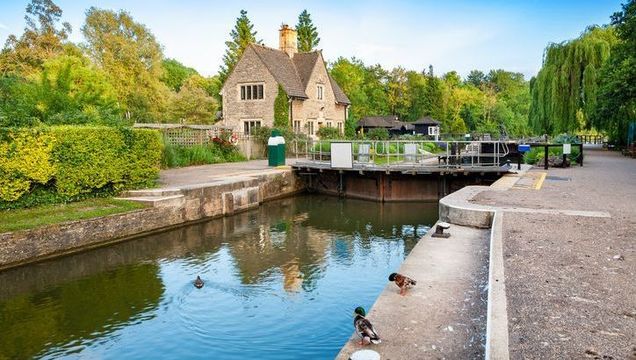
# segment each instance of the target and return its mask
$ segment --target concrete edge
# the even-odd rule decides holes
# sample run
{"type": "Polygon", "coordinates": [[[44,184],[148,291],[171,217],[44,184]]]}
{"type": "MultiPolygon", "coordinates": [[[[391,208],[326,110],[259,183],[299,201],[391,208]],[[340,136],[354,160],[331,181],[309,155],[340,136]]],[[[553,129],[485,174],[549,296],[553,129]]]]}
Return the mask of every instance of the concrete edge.
{"type": "MultiPolygon", "coordinates": [[[[439,203],[439,220],[458,225],[491,229],[490,241],[488,285],[488,297],[485,350],[485,359],[509,359],[507,307],[505,287],[503,252],[503,210],[468,202],[482,191],[491,190],[489,186],[467,186],[441,199],[439,203]]],[[[516,181],[506,181],[505,187],[509,188],[515,185],[516,181]]],[[[499,190],[505,188],[499,183],[499,190]]]]}
{"type": "Polygon", "coordinates": [[[505,360],[509,359],[509,342],[507,310],[507,302],[505,284],[503,253],[503,212],[496,211],[493,219],[490,240],[490,260],[489,265],[488,298],[485,353],[485,359],[500,359],[505,360]]]}

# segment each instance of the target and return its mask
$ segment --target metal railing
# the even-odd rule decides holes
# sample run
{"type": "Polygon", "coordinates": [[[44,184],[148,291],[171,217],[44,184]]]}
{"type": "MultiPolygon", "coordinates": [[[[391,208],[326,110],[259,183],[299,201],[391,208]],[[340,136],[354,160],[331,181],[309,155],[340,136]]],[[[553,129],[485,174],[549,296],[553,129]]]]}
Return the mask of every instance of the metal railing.
{"type": "Polygon", "coordinates": [[[505,157],[510,153],[509,142],[499,141],[437,141],[415,140],[354,140],[350,141],[334,140],[292,140],[287,146],[288,158],[295,158],[299,161],[326,165],[330,163],[331,157],[331,143],[336,142],[344,142],[351,143],[352,161],[355,167],[373,167],[424,168],[429,167],[440,168],[501,167],[506,161],[505,157]]]}

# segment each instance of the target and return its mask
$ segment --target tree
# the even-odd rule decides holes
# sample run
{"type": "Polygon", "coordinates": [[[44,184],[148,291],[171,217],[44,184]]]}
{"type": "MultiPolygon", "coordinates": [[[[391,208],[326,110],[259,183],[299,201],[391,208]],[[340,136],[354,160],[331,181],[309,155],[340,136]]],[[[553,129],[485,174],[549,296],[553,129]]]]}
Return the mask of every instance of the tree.
{"type": "Polygon", "coordinates": [[[20,39],[12,34],[7,39],[4,48],[0,54],[0,75],[11,74],[29,76],[40,70],[42,65],[45,61],[62,53],[64,48],[64,44],[71,30],[70,24],[66,22],[62,23],[60,28],[57,27],[62,15],[62,9],[51,0],[32,0],[26,8],[26,26],[20,39]]]}
{"type": "Polygon", "coordinates": [[[224,64],[220,67],[219,76],[222,84],[223,84],[241,57],[246,48],[251,44],[256,43],[262,43],[262,41],[256,39],[257,32],[253,30],[253,25],[247,16],[247,11],[241,9],[240,15],[237,19],[235,26],[230,33],[231,41],[226,41],[225,43],[227,48],[223,60],[224,64]]]}
{"type": "Polygon", "coordinates": [[[483,83],[484,83],[486,78],[485,74],[481,71],[477,70],[471,70],[469,74],[467,76],[465,80],[466,85],[467,84],[471,84],[477,88],[481,87],[483,83]]]}
{"type": "Polygon", "coordinates": [[[591,69],[587,77],[599,80],[598,92],[595,97],[594,111],[592,119],[592,123],[597,129],[607,131],[612,140],[620,145],[627,144],[628,127],[636,121],[636,1],[631,0],[622,6],[622,11],[614,13],[611,18],[612,25],[616,26],[616,32],[620,41],[612,50],[608,61],[600,70],[599,76],[594,73],[599,68],[591,69]]]}
{"type": "Polygon", "coordinates": [[[296,29],[298,36],[298,50],[301,52],[307,52],[311,51],[319,45],[320,39],[318,36],[317,28],[313,23],[307,10],[306,9],[301,12],[298,18],[298,24],[296,25],[296,29]]]}
{"type": "Polygon", "coordinates": [[[531,90],[532,102],[530,110],[530,124],[537,131],[541,133],[558,133],[576,131],[583,125],[587,128],[590,124],[591,108],[585,104],[590,101],[594,104],[598,86],[598,79],[595,72],[604,65],[610,55],[610,49],[616,44],[617,40],[613,27],[588,27],[579,38],[561,43],[548,45],[545,51],[543,66],[533,81],[531,90]]]}
{"type": "Polygon", "coordinates": [[[206,89],[208,80],[198,75],[193,75],[184,81],[177,94],[172,97],[170,105],[170,122],[181,122],[191,124],[212,124],[215,120],[215,115],[218,108],[218,104],[215,98],[209,95],[206,89]]]}
{"type": "Polygon", "coordinates": [[[273,124],[275,128],[281,129],[290,127],[289,114],[289,102],[288,97],[282,86],[278,85],[278,93],[274,103],[274,119],[273,124]]]}
{"type": "Polygon", "coordinates": [[[400,119],[408,115],[410,106],[410,100],[408,94],[408,90],[407,75],[405,69],[401,67],[396,67],[388,74],[387,91],[387,97],[390,113],[393,114],[398,115],[400,119]]]}
{"type": "Polygon", "coordinates": [[[160,80],[163,73],[162,62],[163,55],[161,47],[157,42],[154,36],[146,26],[137,22],[125,11],[116,12],[109,10],[103,10],[92,7],[87,11],[86,22],[82,28],[82,32],[87,41],[84,47],[90,57],[107,75],[115,87],[121,108],[125,111],[127,116],[138,122],[152,122],[161,119],[165,113],[169,92],[167,86],[160,80]]]}
{"type": "Polygon", "coordinates": [[[198,75],[198,72],[194,68],[187,67],[178,61],[174,59],[164,59],[162,62],[163,74],[161,77],[162,82],[164,82],[172,91],[178,92],[185,81],[189,78],[194,75],[198,75]]]}

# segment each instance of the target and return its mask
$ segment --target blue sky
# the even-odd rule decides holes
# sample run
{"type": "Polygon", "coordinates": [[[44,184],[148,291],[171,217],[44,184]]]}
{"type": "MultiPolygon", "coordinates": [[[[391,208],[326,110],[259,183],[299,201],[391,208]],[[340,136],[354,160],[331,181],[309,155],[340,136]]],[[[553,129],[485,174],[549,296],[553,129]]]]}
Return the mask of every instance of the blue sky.
{"type": "MultiPolygon", "coordinates": [[[[63,20],[70,22],[74,30],[70,40],[77,42],[83,41],[80,30],[86,9],[91,6],[113,9],[125,9],[138,21],[148,26],[162,45],[166,56],[175,58],[205,75],[212,75],[218,71],[228,35],[241,9],[246,9],[258,35],[267,46],[278,47],[278,29],[283,22],[295,26],[299,12],[307,8],[317,26],[321,40],[319,47],[327,60],[334,60],[339,56],[360,58],[367,64],[379,63],[387,69],[400,65],[408,69],[422,70],[432,63],[438,75],[454,69],[463,76],[473,69],[488,70],[498,68],[524,73],[528,77],[534,75],[540,69],[543,50],[548,42],[558,42],[576,37],[590,24],[607,24],[611,14],[620,9],[620,0],[549,1],[545,0],[507,1],[502,0],[482,1],[311,1],[217,1],[183,0],[91,0],[87,1],[55,0],[64,11],[63,20]]],[[[9,33],[20,34],[24,26],[24,10],[29,0],[0,0],[0,40],[3,44],[9,33]]]]}

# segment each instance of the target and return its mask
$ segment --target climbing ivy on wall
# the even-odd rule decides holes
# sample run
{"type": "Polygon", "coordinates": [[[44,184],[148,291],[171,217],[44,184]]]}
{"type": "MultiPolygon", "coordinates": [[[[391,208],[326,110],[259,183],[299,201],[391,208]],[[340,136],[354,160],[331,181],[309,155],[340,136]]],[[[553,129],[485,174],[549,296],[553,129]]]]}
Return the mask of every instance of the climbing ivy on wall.
{"type": "Polygon", "coordinates": [[[609,57],[611,47],[618,41],[613,27],[599,27],[595,26],[587,29],[579,38],[561,43],[548,45],[545,50],[543,65],[537,76],[530,81],[532,99],[529,117],[530,124],[536,132],[552,134],[573,131],[590,126],[590,118],[596,106],[599,80],[597,72],[609,57]]]}
{"type": "Polygon", "coordinates": [[[279,129],[284,128],[290,127],[289,120],[289,110],[288,97],[282,86],[278,85],[278,93],[274,103],[274,127],[279,129]]]}

